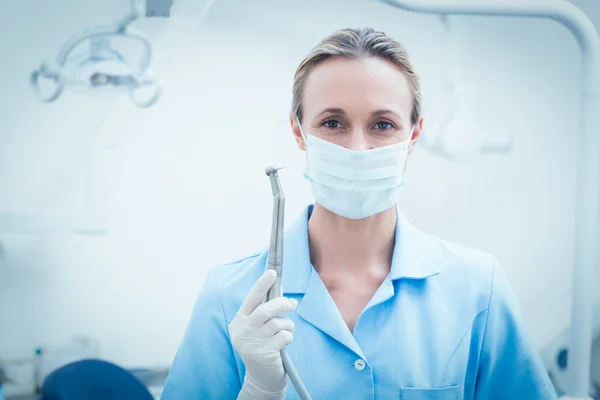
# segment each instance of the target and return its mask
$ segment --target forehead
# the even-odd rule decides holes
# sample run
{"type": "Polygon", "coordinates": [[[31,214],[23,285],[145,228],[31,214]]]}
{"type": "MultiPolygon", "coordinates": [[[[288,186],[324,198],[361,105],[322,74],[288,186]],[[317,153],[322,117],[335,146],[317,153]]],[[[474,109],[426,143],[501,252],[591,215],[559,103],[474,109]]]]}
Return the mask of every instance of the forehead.
{"type": "Polygon", "coordinates": [[[306,81],[302,101],[303,113],[309,118],[319,113],[322,109],[330,107],[343,108],[350,116],[368,113],[377,109],[390,109],[401,115],[403,119],[409,120],[412,108],[412,97],[409,81],[399,67],[388,61],[373,57],[359,59],[333,58],[320,63],[311,70],[306,81]]]}

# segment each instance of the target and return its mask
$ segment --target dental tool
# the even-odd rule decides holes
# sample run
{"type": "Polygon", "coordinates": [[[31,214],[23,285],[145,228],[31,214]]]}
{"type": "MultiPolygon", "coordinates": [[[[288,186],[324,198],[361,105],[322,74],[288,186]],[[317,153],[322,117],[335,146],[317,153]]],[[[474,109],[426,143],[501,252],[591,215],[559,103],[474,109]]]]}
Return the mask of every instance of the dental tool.
{"type": "Polygon", "coordinates": [[[381,0],[392,6],[403,10],[431,14],[451,15],[504,16],[542,18],[552,20],[564,26],[574,37],[580,49],[580,75],[576,84],[580,92],[579,127],[579,136],[573,135],[574,140],[578,140],[576,206],[575,246],[573,256],[573,270],[569,357],[570,384],[565,395],[570,398],[589,399],[591,361],[593,330],[593,296],[594,269],[598,262],[598,240],[600,236],[599,213],[600,191],[597,184],[600,178],[600,136],[597,131],[600,124],[600,38],[594,25],[587,15],[569,1],[547,0],[528,1],[512,0],[483,1],[471,0],[458,0],[450,2],[446,0],[381,0]]]}
{"type": "MultiPolygon", "coordinates": [[[[281,185],[277,171],[283,167],[276,168],[272,166],[268,166],[265,170],[266,175],[269,176],[273,194],[273,212],[271,236],[270,247],[268,255],[268,269],[276,270],[277,276],[273,285],[269,290],[267,294],[267,301],[277,297],[281,297],[283,293],[281,281],[283,261],[284,214],[285,206],[285,197],[281,185]]],[[[285,348],[281,350],[281,356],[284,368],[296,390],[301,400],[311,400],[311,397],[304,385],[285,348]]]]}
{"type": "Polygon", "coordinates": [[[129,25],[137,19],[141,14],[138,0],[131,0],[131,9],[129,13],[114,24],[87,29],[75,35],[64,44],[53,64],[43,62],[39,68],[30,74],[30,82],[33,92],[40,101],[50,103],[57,99],[67,86],[82,87],[91,90],[123,91],[129,93],[130,99],[139,107],[149,107],[156,102],[162,91],[160,85],[148,72],[152,55],[152,49],[149,39],[141,33],[129,29],[129,25]],[[116,48],[111,47],[111,39],[120,38],[132,39],[141,46],[142,58],[138,65],[131,64],[126,59],[116,48]],[[53,83],[54,89],[49,93],[44,93],[40,87],[40,78],[44,78],[53,83]],[[89,42],[88,51],[75,53],[83,42],[89,42]],[[151,91],[151,95],[146,99],[140,99],[139,90],[151,91]],[[84,72],[89,70],[87,76],[79,76],[84,72]]]}

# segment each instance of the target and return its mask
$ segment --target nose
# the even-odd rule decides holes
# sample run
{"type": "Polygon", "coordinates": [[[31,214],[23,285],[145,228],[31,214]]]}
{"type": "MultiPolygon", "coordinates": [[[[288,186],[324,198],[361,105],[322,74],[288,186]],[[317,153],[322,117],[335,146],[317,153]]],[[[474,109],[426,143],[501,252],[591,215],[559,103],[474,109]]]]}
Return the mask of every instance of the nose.
{"type": "Polygon", "coordinates": [[[349,141],[347,144],[346,148],[353,150],[360,151],[368,150],[372,147],[368,143],[366,131],[365,133],[362,129],[357,129],[352,131],[350,135],[349,141]]]}

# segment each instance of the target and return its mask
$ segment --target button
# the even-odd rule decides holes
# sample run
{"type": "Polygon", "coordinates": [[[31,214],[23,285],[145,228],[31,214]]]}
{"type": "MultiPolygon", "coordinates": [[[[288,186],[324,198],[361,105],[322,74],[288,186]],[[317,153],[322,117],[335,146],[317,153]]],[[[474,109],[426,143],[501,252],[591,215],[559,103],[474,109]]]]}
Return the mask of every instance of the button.
{"type": "Polygon", "coordinates": [[[359,359],[355,361],[354,366],[358,371],[360,371],[364,370],[366,365],[364,360],[360,359],[359,359]]]}

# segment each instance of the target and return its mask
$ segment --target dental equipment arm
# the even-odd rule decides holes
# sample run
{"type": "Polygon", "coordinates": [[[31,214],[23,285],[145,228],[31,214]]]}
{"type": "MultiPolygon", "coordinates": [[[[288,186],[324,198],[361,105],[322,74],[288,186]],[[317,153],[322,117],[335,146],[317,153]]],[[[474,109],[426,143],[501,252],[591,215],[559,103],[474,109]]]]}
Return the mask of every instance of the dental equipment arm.
{"type": "Polygon", "coordinates": [[[498,0],[493,1],[463,0],[450,1],[444,0],[381,0],[400,9],[416,12],[455,15],[483,15],[546,18],[556,21],[566,27],[575,37],[581,50],[581,69],[580,94],[581,104],[578,166],[576,220],[576,239],[575,243],[569,357],[570,386],[567,390],[567,396],[575,398],[589,398],[593,322],[592,319],[594,268],[598,264],[597,255],[597,246],[599,239],[599,226],[600,219],[598,207],[600,203],[599,189],[600,177],[600,133],[598,129],[600,125],[600,39],[594,26],[587,16],[575,6],[567,1],[514,1],[498,0]]]}
{"type": "Polygon", "coordinates": [[[139,107],[149,107],[156,102],[161,93],[161,86],[147,74],[152,56],[152,48],[149,40],[141,33],[128,29],[129,25],[141,16],[141,11],[137,0],[131,0],[131,8],[127,15],[111,25],[89,28],[75,35],[64,44],[52,66],[45,62],[30,75],[30,83],[35,95],[40,101],[49,103],[57,99],[67,85],[73,84],[86,85],[91,88],[103,86],[109,86],[127,90],[132,101],[139,107]],[[121,53],[110,47],[110,38],[125,37],[133,39],[142,45],[142,57],[138,66],[129,65],[121,53]],[[70,80],[70,75],[87,64],[99,64],[110,60],[124,66],[130,71],[127,75],[114,75],[106,72],[96,71],[86,80],[70,80]],[[77,59],[73,54],[76,48],[83,42],[89,40],[90,44],[89,52],[83,60],[77,59]],[[153,87],[153,94],[145,101],[138,101],[135,96],[135,90],[144,87],[153,87]],[[40,89],[40,77],[53,81],[56,86],[51,93],[43,93],[40,89]]]}
{"type": "Polygon", "coordinates": [[[142,12],[139,2],[136,0],[130,0],[130,9],[129,13],[116,23],[117,28],[119,32],[124,32],[127,28],[127,26],[141,16],[142,12]]]}
{"type": "Polygon", "coordinates": [[[146,17],[153,17],[157,16],[164,17],[170,17],[171,9],[173,5],[173,0],[146,0],[146,17]]]}
{"type": "MultiPolygon", "coordinates": [[[[268,255],[268,268],[276,271],[277,277],[274,284],[269,290],[267,294],[267,301],[282,296],[281,275],[282,275],[283,253],[284,219],[285,203],[285,199],[277,171],[282,168],[267,167],[265,173],[269,176],[272,189],[274,202],[270,248],[268,255]]],[[[301,400],[312,400],[285,348],[280,351],[284,368],[296,390],[301,400]]]]}

